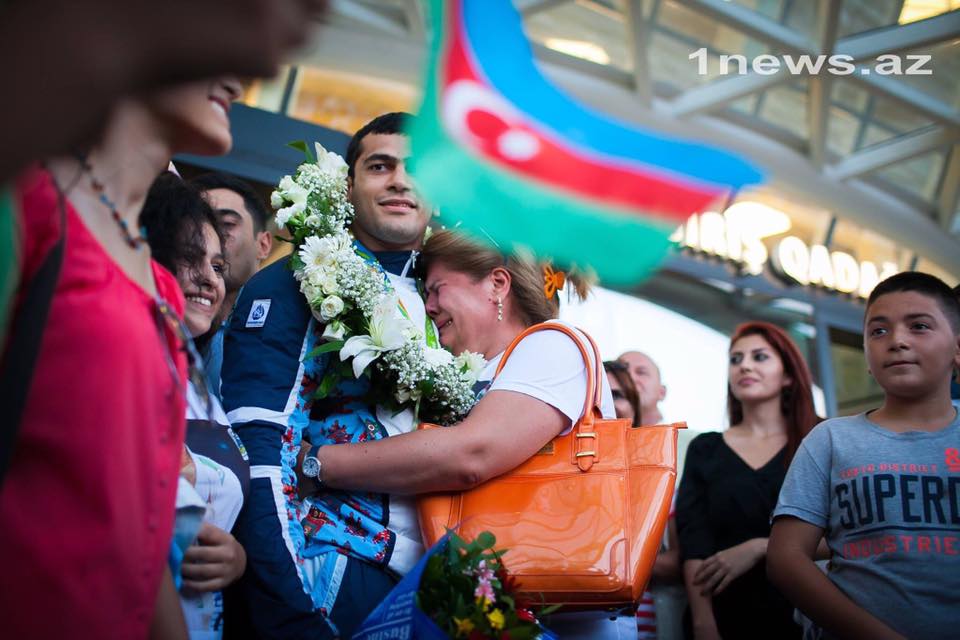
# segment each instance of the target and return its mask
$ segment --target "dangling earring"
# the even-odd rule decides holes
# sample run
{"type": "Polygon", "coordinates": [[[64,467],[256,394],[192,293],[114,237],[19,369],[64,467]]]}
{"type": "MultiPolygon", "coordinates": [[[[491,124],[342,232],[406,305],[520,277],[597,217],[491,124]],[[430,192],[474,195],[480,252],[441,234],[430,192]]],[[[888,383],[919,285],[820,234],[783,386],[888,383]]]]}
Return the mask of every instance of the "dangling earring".
{"type": "Polygon", "coordinates": [[[497,321],[499,322],[503,320],[503,307],[502,298],[498,296],[497,303],[497,321]]]}

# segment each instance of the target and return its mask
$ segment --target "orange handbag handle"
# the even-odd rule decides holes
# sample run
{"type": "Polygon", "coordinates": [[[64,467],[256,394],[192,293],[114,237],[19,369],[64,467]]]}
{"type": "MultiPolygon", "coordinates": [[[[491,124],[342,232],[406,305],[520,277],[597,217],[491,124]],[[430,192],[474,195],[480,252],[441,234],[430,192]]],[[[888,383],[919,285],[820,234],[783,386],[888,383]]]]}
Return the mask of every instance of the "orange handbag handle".
{"type": "Polygon", "coordinates": [[[574,461],[581,471],[588,471],[599,457],[599,449],[596,445],[597,434],[594,428],[594,419],[602,419],[602,363],[597,345],[593,339],[585,333],[594,354],[594,362],[592,367],[587,351],[579,334],[571,328],[559,323],[545,322],[530,327],[519,334],[506,349],[494,374],[494,381],[505,365],[509,356],[519,343],[530,334],[544,330],[554,330],[565,334],[572,339],[577,346],[583,358],[587,374],[587,385],[584,406],[580,419],[576,422],[573,435],[576,442],[574,461]]]}

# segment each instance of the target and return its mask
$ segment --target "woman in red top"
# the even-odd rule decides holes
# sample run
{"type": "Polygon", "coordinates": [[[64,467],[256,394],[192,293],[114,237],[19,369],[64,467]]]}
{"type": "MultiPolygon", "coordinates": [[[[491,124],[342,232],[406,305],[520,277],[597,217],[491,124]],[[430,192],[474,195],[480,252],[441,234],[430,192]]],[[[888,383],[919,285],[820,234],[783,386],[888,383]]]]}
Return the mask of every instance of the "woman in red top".
{"type": "Polygon", "coordinates": [[[99,141],[83,156],[59,158],[24,174],[17,182],[16,194],[22,218],[21,287],[31,279],[62,232],[66,248],[10,466],[0,492],[0,564],[4,569],[4,587],[0,592],[0,619],[9,637],[144,638],[148,633],[175,638],[185,633],[167,563],[184,430],[186,360],[172,314],[182,315],[184,302],[175,279],[154,261],[135,224],[149,186],[175,153],[222,154],[230,150],[231,138],[227,113],[241,86],[231,78],[182,85],[116,104],[99,141]]]}

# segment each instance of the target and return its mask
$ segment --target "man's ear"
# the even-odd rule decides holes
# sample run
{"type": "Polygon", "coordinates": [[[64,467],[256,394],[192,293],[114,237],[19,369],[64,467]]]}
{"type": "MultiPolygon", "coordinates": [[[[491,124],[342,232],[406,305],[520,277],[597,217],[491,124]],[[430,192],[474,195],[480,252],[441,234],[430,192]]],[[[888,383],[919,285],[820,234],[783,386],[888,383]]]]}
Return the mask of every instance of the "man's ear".
{"type": "Polygon", "coordinates": [[[352,200],[352,190],[354,182],[353,177],[348,175],[347,180],[347,194],[348,200],[352,200]]]}
{"type": "Polygon", "coordinates": [[[659,401],[663,401],[665,399],[667,392],[667,387],[664,385],[660,385],[659,391],[658,395],[659,401]]]}
{"type": "Polygon", "coordinates": [[[257,256],[258,261],[261,262],[269,256],[272,248],[272,236],[270,232],[265,230],[256,234],[257,256]]]}

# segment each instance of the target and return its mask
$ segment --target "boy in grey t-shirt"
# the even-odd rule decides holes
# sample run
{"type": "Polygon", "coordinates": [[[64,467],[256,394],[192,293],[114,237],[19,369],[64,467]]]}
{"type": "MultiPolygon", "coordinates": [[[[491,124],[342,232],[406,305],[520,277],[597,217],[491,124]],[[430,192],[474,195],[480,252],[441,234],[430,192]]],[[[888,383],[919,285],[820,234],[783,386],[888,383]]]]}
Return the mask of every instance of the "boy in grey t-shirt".
{"type": "Polygon", "coordinates": [[[791,465],[781,491],[768,548],[768,573],[785,595],[830,637],[897,638],[944,638],[960,631],[960,420],[950,401],[949,384],[953,367],[960,365],[960,306],[947,285],[932,276],[907,271],[881,282],[868,299],[864,337],[868,366],[886,395],[882,407],[857,416],[827,420],[806,436],[791,465]],[[819,538],[824,537],[832,553],[827,576],[813,562],[819,538]]]}

